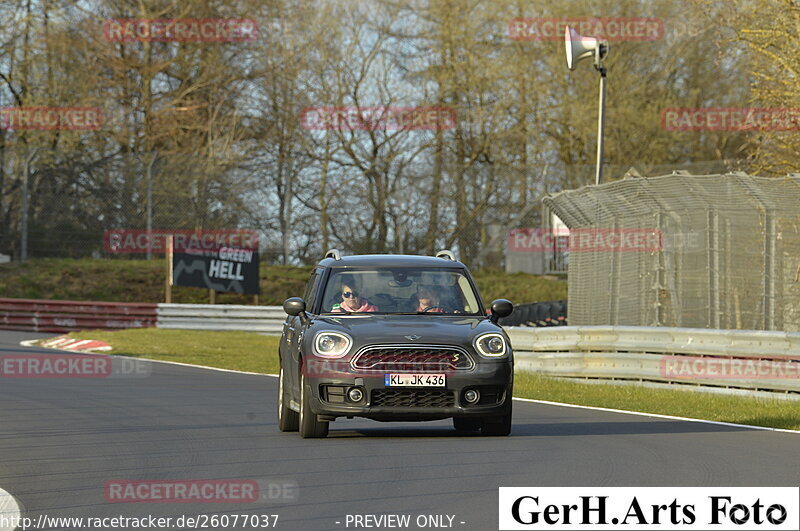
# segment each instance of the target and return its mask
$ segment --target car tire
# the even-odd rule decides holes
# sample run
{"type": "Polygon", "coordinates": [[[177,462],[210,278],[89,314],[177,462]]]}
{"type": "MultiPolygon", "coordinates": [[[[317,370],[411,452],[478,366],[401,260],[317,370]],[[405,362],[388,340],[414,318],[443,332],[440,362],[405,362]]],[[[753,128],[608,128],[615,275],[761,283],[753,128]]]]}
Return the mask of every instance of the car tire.
{"type": "Polygon", "coordinates": [[[512,425],[512,409],[511,394],[509,391],[507,401],[507,405],[503,413],[490,417],[484,417],[481,428],[481,434],[485,436],[507,436],[510,434],[512,425]]]}
{"type": "Polygon", "coordinates": [[[311,410],[310,401],[312,397],[311,392],[305,385],[305,377],[301,370],[300,388],[301,394],[299,421],[299,433],[302,438],[324,438],[328,435],[329,422],[325,421],[319,421],[316,414],[311,410]]]}
{"type": "Polygon", "coordinates": [[[481,419],[476,418],[453,417],[453,422],[454,428],[458,431],[463,431],[468,432],[470,431],[475,432],[481,429],[481,419]]]}
{"type": "Polygon", "coordinates": [[[278,406],[278,426],[281,432],[296,432],[299,428],[299,414],[290,408],[286,395],[285,373],[283,367],[281,367],[279,377],[278,406]]]}

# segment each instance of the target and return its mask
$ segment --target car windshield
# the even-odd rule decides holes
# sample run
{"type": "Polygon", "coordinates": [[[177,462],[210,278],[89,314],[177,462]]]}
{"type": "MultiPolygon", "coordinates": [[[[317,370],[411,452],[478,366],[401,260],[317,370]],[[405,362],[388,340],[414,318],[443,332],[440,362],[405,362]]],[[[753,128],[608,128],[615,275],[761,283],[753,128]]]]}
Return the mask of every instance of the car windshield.
{"type": "Polygon", "coordinates": [[[434,315],[482,315],[477,296],[463,270],[438,268],[372,268],[368,270],[349,269],[345,270],[333,270],[328,280],[322,302],[321,313],[429,314],[434,315]]]}

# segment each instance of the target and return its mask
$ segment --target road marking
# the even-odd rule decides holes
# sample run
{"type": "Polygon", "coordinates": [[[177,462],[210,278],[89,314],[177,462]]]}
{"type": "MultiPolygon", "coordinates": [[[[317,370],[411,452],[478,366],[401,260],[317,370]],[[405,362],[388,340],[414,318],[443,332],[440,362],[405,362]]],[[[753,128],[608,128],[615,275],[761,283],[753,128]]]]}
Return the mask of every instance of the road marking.
{"type": "MultiPolygon", "coordinates": [[[[154,363],[182,366],[222,372],[262,376],[278,377],[278,374],[252,372],[226,369],[179,362],[161,360],[157,360],[142,358],[138,358],[130,356],[108,355],[101,356],[122,359],[132,359],[154,363]]],[[[20,345],[30,347],[48,348],[51,350],[62,350],[66,352],[75,353],[67,349],[57,348],[41,347],[35,343],[41,340],[36,339],[34,340],[28,340],[20,341],[20,345]]],[[[93,353],[86,353],[87,356],[93,353]]],[[[101,354],[93,354],[99,356],[101,354]]]]}
{"type": "Polygon", "coordinates": [[[21,512],[20,507],[15,498],[9,493],[2,489],[0,489],[0,531],[13,531],[17,526],[21,517],[21,512]],[[14,525],[4,527],[1,525],[3,522],[14,525]]]}
{"type": "Polygon", "coordinates": [[[171,361],[147,359],[141,358],[135,358],[128,356],[119,356],[111,355],[110,357],[126,359],[135,359],[148,362],[165,364],[189,367],[222,372],[243,374],[260,376],[279,377],[278,374],[252,372],[226,369],[192,364],[171,361]]]}
{"type": "MultiPolygon", "coordinates": [[[[674,416],[659,414],[590,406],[565,403],[542,400],[514,397],[512,400],[549,405],[593,410],[666,419],[683,421],[704,423],[716,425],[749,429],[767,431],[796,434],[800,434],[800,431],[786,429],[740,424],[685,417],[674,416]]],[[[144,361],[210,370],[221,372],[234,373],[261,376],[279,377],[278,374],[259,373],[218,368],[192,364],[159,360],[154,360],[138,358],[132,358],[144,361]]],[[[110,357],[131,359],[131,357],[123,356],[112,356],[110,357]]]]}
{"type": "Polygon", "coordinates": [[[748,425],[693,418],[650,413],[591,406],[580,405],[542,400],[514,397],[513,399],[519,401],[574,408],[585,409],[641,416],[683,421],[703,423],[724,426],[767,431],[772,431],[785,433],[800,434],[799,430],[793,430],[752,425],[748,425]]]}

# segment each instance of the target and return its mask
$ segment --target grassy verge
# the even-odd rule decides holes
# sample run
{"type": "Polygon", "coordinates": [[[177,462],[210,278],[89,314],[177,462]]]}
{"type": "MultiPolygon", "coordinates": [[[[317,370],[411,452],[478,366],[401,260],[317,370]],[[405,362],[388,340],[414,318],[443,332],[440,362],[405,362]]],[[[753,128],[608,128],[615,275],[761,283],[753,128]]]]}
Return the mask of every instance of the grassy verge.
{"type": "MultiPolygon", "coordinates": [[[[33,259],[23,264],[16,262],[0,265],[0,293],[4,297],[23,298],[123,302],[148,302],[155,303],[164,301],[164,258],[160,257],[151,261],[119,259],[33,259]]],[[[567,284],[564,280],[549,276],[539,276],[522,273],[510,274],[493,269],[473,272],[480,291],[487,304],[497,298],[508,298],[517,304],[567,299],[567,284]]],[[[288,297],[302,295],[312,267],[262,266],[260,282],[260,305],[280,305],[288,297]]],[[[173,303],[209,303],[208,290],[186,287],[173,287],[173,303]]],[[[228,293],[217,294],[217,302],[224,304],[252,304],[253,297],[228,293]]]]}
{"type": "Polygon", "coordinates": [[[93,339],[103,341],[112,346],[111,354],[147,359],[170,361],[218,368],[261,373],[276,374],[279,368],[278,355],[278,336],[267,336],[249,332],[225,332],[170,330],[150,328],[114,331],[85,331],[69,333],[70,337],[81,339],[93,339]]]}
{"type": "Polygon", "coordinates": [[[800,402],[792,400],[744,397],[710,393],[687,389],[656,389],[642,386],[587,383],[549,378],[529,373],[515,375],[515,396],[527,398],[574,404],[676,416],[759,426],[800,430],[800,402]]]}
{"type": "MultiPolygon", "coordinates": [[[[800,408],[797,401],[740,397],[676,389],[658,389],[627,385],[603,385],[559,380],[522,372],[515,377],[515,396],[581,405],[594,406],[760,426],[800,430],[800,408]]],[[[112,332],[96,331],[75,332],[68,335],[75,338],[103,340],[113,346],[112,354],[148,359],[172,361],[227,369],[274,374],[278,372],[278,337],[245,332],[219,332],[149,329],[132,329],[112,332]]]]}
{"type": "MultiPolygon", "coordinates": [[[[34,259],[24,263],[14,262],[0,265],[0,292],[4,297],[19,298],[121,302],[165,302],[165,260],[161,257],[152,261],[113,259],[34,259]]],[[[278,266],[261,267],[260,287],[261,291],[260,303],[268,305],[280,304],[288,297],[302,294],[312,268],[305,267],[278,266]]],[[[188,287],[172,287],[173,303],[209,303],[208,290],[188,287]]],[[[254,297],[229,293],[219,293],[216,302],[226,304],[252,304],[254,297]]]]}

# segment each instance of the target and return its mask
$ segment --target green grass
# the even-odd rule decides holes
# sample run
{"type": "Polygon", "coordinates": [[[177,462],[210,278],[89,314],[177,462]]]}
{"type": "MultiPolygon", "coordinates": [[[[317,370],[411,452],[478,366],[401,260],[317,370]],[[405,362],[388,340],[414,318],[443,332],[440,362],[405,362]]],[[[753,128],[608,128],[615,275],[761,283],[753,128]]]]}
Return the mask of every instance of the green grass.
{"type": "Polygon", "coordinates": [[[472,273],[484,302],[488,306],[493,299],[502,298],[510,300],[516,304],[562,300],[567,299],[567,281],[550,275],[539,276],[523,273],[507,273],[495,270],[480,270],[472,273]]]}
{"type": "Polygon", "coordinates": [[[636,385],[622,385],[591,383],[550,378],[530,373],[523,373],[515,375],[515,396],[566,403],[701,419],[751,425],[800,430],[800,400],[754,398],[719,394],[691,389],[660,389],[636,385]]]}
{"type": "MultiPolygon", "coordinates": [[[[762,426],[800,430],[800,402],[791,400],[751,398],[716,394],[686,389],[655,389],[642,386],[605,384],[593,384],[549,378],[529,373],[518,373],[515,377],[515,396],[574,404],[762,426]]],[[[243,371],[276,374],[278,370],[278,337],[244,332],[219,332],[148,329],[132,329],[112,332],[90,331],[71,333],[72,338],[103,340],[113,346],[112,354],[171,361],[243,371]]]]}
{"type": "MultiPolygon", "coordinates": [[[[122,302],[165,302],[165,265],[163,257],[149,261],[145,260],[99,259],[33,259],[23,264],[16,262],[0,265],[0,294],[5,297],[20,298],[122,302]]],[[[302,294],[311,271],[309,267],[274,266],[262,267],[260,283],[261,293],[260,304],[271,305],[281,304],[286,298],[302,294]]],[[[209,303],[208,290],[187,287],[172,287],[173,303],[209,303]]],[[[238,304],[252,304],[254,299],[250,296],[227,293],[218,293],[217,303],[238,304]]]]}
{"type": "MultiPolygon", "coordinates": [[[[33,259],[23,264],[16,262],[0,265],[0,293],[3,297],[66,300],[125,302],[163,302],[165,296],[164,275],[165,266],[163,257],[151,261],[119,259],[33,259]]],[[[486,304],[497,298],[507,298],[518,304],[525,303],[566,299],[567,283],[554,277],[533,275],[522,273],[507,274],[499,271],[486,270],[475,272],[474,276],[486,304]]],[[[261,293],[259,303],[265,305],[280,305],[288,297],[302,295],[312,267],[262,266],[260,283],[261,293]]],[[[208,290],[186,287],[173,287],[173,303],[209,303],[208,290]]],[[[216,302],[226,304],[252,304],[253,297],[226,293],[219,293],[216,302]]]]}
{"type": "Polygon", "coordinates": [[[111,354],[147,359],[170,361],[219,368],[260,373],[275,374],[279,371],[278,350],[279,336],[268,336],[250,332],[226,332],[171,330],[147,328],[115,331],[90,330],[70,333],[70,337],[81,339],[93,339],[103,341],[112,346],[111,354]]]}

